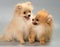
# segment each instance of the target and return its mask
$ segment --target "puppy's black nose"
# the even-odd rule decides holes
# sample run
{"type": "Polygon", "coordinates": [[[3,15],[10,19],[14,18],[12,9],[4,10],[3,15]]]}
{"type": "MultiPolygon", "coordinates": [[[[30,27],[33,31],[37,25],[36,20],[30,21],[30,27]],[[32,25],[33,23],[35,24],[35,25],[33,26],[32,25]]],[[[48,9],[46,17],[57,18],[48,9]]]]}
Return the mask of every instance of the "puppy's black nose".
{"type": "Polygon", "coordinates": [[[29,18],[31,15],[28,15],[29,18]]]}

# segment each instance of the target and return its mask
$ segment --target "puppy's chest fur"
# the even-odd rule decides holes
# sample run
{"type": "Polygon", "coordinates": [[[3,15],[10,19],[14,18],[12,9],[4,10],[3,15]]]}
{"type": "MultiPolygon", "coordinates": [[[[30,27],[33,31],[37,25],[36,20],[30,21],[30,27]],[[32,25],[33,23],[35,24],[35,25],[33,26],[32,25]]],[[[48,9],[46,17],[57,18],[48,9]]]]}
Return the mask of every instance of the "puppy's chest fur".
{"type": "Polygon", "coordinates": [[[22,18],[17,18],[13,19],[13,20],[10,27],[12,30],[13,27],[13,32],[11,33],[13,33],[13,37],[15,37],[17,32],[20,33],[22,33],[24,36],[24,38],[28,38],[27,37],[29,33],[29,23],[30,25],[29,21],[30,20],[26,21],[22,18]],[[11,27],[11,26],[12,26],[12,27],[11,27]]]}
{"type": "Polygon", "coordinates": [[[25,38],[28,36],[29,32],[30,23],[29,20],[25,21],[24,19],[21,19],[17,21],[17,23],[19,27],[17,27],[21,29],[19,29],[21,33],[22,31],[24,35],[24,39],[25,38]]]}
{"type": "Polygon", "coordinates": [[[17,28],[21,28],[18,30],[24,31],[29,29],[26,27],[29,27],[29,21],[25,21],[24,19],[19,19],[16,21],[16,25],[19,27],[17,28]]]}
{"type": "Polygon", "coordinates": [[[40,25],[36,25],[38,26],[34,26],[32,30],[35,32],[37,38],[38,40],[44,31],[45,33],[44,29],[45,30],[44,26],[40,25]]]}

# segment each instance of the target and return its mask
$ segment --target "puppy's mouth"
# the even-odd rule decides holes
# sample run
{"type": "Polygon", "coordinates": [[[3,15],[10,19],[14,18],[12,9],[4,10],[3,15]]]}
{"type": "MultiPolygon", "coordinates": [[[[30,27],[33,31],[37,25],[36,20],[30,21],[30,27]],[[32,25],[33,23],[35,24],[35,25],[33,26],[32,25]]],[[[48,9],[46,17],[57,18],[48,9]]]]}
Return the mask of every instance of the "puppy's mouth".
{"type": "Polygon", "coordinates": [[[30,17],[24,16],[25,19],[28,20],[30,19],[30,17]]]}
{"type": "Polygon", "coordinates": [[[35,22],[32,22],[34,26],[35,25],[39,25],[35,22]]]}

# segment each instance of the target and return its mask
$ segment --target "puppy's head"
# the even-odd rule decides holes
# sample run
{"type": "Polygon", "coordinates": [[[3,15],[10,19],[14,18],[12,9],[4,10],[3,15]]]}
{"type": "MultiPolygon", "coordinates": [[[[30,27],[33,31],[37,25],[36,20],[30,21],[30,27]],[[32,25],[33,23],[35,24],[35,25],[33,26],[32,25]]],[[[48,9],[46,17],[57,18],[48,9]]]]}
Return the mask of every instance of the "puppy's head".
{"type": "Polygon", "coordinates": [[[35,18],[33,20],[32,18],[32,23],[35,25],[43,24],[47,23],[45,24],[50,24],[52,20],[52,16],[44,9],[43,9],[39,11],[38,11],[35,18]]]}
{"type": "Polygon", "coordinates": [[[26,2],[24,3],[20,3],[16,5],[15,10],[15,14],[18,14],[15,16],[19,16],[20,18],[20,16],[28,20],[31,16],[32,11],[33,9],[33,5],[32,7],[31,2],[26,2]]]}

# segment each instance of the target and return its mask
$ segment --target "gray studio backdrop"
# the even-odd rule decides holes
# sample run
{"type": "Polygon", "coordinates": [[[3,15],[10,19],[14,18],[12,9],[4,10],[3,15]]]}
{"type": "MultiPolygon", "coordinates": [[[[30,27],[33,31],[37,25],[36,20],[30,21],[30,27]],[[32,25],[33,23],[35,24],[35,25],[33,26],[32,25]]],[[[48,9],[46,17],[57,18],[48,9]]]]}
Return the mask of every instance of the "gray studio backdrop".
{"type": "MultiPolygon", "coordinates": [[[[33,11],[34,14],[36,14],[37,11],[41,10],[42,8],[45,8],[46,10],[48,10],[49,13],[51,13],[53,16],[54,17],[54,24],[55,24],[54,33],[53,33],[53,38],[49,45],[46,45],[47,47],[51,47],[52,46],[52,47],[59,47],[60,44],[60,0],[0,0],[0,34],[3,34],[6,27],[9,23],[11,20],[13,16],[13,10],[14,10],[14,7],[17,3],[26,2],[26,1],[31,1],[32,2],[32,4],[34,6],[34,10],[33,11]]],[[[0,46],[4,47],[4,46],[11,46],[12,47],[12,46],[15,46],[16,47],[16,46],[23,46],[21,45],[19,43],[17,44],[17,42],[14,43],[12,43],[11,44],[10,43],[8,44],[8,43],[0,43],[0,46]]],[[[40,43],[36,42],[33,46],[41,46],[41,45],[38,45],[40,43]],[[38,44],[37,43],[38,43],[38,44]]],[[[31,46],[29,44],[27,44],[25,46],[31,46]]],[[[27,42],[28,43],[28,42],[27,42]]],[[[45,47],[45,46],[44,47],[45,47]]]]}

